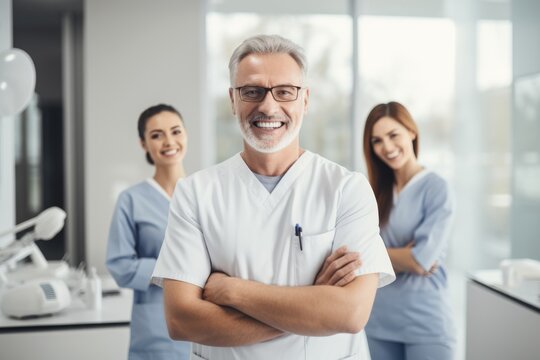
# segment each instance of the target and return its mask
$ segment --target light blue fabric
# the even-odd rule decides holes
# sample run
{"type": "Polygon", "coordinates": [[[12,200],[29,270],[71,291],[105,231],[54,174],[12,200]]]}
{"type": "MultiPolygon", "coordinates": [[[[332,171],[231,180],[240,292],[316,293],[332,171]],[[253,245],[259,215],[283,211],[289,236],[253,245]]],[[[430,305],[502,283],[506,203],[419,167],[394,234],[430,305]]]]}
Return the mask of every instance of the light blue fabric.
{"type": "Polygon", "coordinates": [[[424,171],[413,178],[399,194],[394,203],[388,222],[380,231],[387,248],[403,247],[412,241],[416,242],[412,253],[417,261],[426,271],[437,261],[438,269],[431,276],[422,276],[411,273],[399,273],[394,283],[378,290],[372,312],[366,330],[368,338],[416,344],[438,343],[451,344],[455,337],[451,311],[447,289],[447,274],[444,262],[448,243],[448,238],[453,212],[453,201],[446,181],[433,172],[424,171]]]}
{"type": "Polygon", "coordinates": [[[284,175],[278,176],[267,176],[254,173],[255,176],[268,191],[269,193],[273,193],[272,192],[279,182],[283,176],[284,175]]]}
{"type": "Polygon", "coordinates": [[[185,360],[189,359],[190,343],[174,341],[169,338],[164,316],[163,301],[163,289],[150,283],[152,273],[163,241],[168,218],[169,200],[149,183],[145,181],[138,184],[121,193],[118,199],[112,220],[109,235],[107,253],[107,267],[119,286],[134,289],[134,296],[131,323],[131,330],[129,356],[130,360],[148,359],[157,360],[175,359],[185,360]]]}
{"type": "Polygon", "coordinates": [[[368,342],[371,355],[371,360],[453,360],[454,356],[453,343],[413,344],[408,344],[400,342],[396,342],[376,339],[372,338],[368,338],[368,342]]]}
{"type": "Polygon", "coordinates": [[[384,340],[380,340],[372,338],[368,338],[368,344],[371,356],[371,360],[405,360],[405,344],[401,342],[388,341],[384,340]]]}

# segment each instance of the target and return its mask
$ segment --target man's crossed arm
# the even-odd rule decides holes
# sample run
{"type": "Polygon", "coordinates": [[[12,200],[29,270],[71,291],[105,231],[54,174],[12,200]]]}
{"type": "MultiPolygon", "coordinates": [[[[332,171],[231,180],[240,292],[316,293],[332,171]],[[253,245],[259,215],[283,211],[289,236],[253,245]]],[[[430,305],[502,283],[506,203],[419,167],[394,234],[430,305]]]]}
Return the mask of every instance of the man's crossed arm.
{"type": "Polygon", "coordinates": [[[378,280],[377,274],[354,277],[354,271],[361,265],[358,253],[347,253],[345,248],[340,248],[327,258],[316,278],[314,285],[293,287],[268,285],[257,282],[235,278],[217,272],[210,276],[204,289],[188,283],[174,280],[164,280],[165,313],[170,336],[174,339],[192,341],[197,343],[215,346],[236,346],[252,344],[272,339],[286,333],[306,335],[324,336],[344,332],[355,333],[361,330],[367,322],[374,298],[378,280]]]}

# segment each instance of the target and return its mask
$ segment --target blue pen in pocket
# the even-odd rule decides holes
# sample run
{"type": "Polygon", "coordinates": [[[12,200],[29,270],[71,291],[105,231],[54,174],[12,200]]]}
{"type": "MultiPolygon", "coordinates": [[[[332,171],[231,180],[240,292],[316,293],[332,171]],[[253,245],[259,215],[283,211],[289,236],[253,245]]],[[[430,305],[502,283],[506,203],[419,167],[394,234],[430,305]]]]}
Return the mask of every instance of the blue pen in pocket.
{"type": "Polygon", "coordinates": [[[298,238],[299,240],[300,250],[303,251],[302,236],[302,227],[298,224],[296,224],[295,227],[295,234],[298,238]]]}

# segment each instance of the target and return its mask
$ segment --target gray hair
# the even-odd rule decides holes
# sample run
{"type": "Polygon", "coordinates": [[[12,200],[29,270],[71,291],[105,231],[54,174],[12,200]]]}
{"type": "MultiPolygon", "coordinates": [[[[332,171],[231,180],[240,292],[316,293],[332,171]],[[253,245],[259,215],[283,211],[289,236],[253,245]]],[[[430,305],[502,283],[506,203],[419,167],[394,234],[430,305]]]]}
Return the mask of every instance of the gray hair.
{"type": "Polygon", "coordinates": [[[229,69],[231,86],[234,86],[234,80],[237,71],[238,65],[242,59],[252,54],[277,54],[284,53],[289,55],[294,59],[301,69],[304,80],[307,74],[307,60],[303,48],[291,41],[278,35],[257,35],[244,40],[234,51],[229,62],[229,69]]]}

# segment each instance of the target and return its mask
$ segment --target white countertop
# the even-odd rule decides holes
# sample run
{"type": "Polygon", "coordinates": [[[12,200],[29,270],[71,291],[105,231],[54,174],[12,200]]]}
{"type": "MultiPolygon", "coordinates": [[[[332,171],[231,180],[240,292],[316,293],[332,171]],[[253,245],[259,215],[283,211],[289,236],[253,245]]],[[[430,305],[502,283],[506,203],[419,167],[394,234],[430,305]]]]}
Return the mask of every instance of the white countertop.
{"type": "Polygon", "coordinates": [[[494,269],[492,270],[484,270],[478,271],[469,276],[471,279],[505,295],[524,303],[540,311],[540,280],[523,280],[517,285],[513,287],[507,287],[503,285],[502,276],[502,272],[498,269],[494,269]]]}
{"type": "MultiPolygon", "coordinates": [[[[126,289],[119,289],[121,294],[102,297],[102,310],[96,310],[88,309],[80,298],[73,298],[71,305],[67,308],[57,313],[44,317],[34,318],[21,320],[7,317],[0,312],[0,332],[39,330],[41,328],[83,327],[116,326],[128,326],[131,318],[132,296],[132,290],[126,289]]],[[[103,289],[108,289],[105,285],[103,289]]]]}

